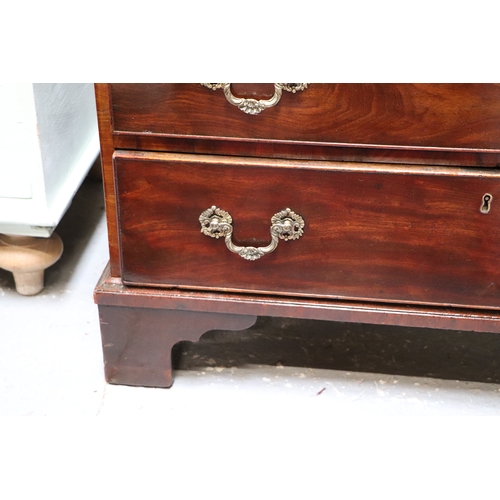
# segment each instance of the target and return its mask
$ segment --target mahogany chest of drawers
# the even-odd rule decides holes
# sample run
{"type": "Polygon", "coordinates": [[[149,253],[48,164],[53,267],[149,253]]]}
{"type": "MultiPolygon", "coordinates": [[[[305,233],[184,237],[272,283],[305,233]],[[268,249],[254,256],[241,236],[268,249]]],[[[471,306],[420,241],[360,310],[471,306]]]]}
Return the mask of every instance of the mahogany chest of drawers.
{"type": "Polygon", "coordinates": [[[500,84],[96,84],[96,90],[110,247],[110,264],[94,293],[100,314],[106,379],[111,383],[163,387],[172,385],[171,347],[180,340],[198,340],[204,332],[214,329],[240,330],[250,327],[259,315],[495,332],[500,330],[500,84]]]}

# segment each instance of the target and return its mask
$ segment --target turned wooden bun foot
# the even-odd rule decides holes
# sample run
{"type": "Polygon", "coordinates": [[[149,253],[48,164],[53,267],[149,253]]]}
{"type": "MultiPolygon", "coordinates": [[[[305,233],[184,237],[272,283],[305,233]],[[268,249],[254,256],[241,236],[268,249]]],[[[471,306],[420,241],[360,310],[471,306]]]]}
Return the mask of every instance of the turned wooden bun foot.
{"type": "Polygon", "coordinates": [[[61,238],[54,232],[50,238],[39,238],[27,236],[0,235],[0,267],[13,273],[17,292],[23,295],[34,295],[43,290],[44,284],[44,270],[57,262],[61,255],[63,250],[63,244],[61,238]]]}

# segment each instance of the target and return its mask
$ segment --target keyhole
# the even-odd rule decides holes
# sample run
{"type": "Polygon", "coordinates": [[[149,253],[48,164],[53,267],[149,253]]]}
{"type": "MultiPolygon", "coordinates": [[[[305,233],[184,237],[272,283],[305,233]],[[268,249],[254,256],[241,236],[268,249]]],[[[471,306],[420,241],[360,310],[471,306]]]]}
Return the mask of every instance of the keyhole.
{"type": "Polygon", "coordinates": [[[483,196],[482,200],[482,204],[480,208],[480,212],[484,214],[485,214],[489,213],[491,208],[491,204],[493,197],[491,194],[487,193],[483,196]]]}

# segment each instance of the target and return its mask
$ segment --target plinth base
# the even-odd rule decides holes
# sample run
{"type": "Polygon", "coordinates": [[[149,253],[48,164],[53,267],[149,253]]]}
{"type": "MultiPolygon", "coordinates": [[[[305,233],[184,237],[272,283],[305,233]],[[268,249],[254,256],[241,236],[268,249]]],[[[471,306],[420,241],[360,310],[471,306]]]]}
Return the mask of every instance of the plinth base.
{"type": "Polygon", "coordinates": [[[258,316],[268,316],[415,327],[500,333],[500,311],[451,308],[439,308],[331,300],[321,300],[287,297],[223,293],[124,286],[119,279],[110,277],[107,268],[95,290],[95,300],[99,307],[106,379],[109,383],[140,386],[171,387],[173,379],[171,360],[171,350],[174,344],[183,340],[198,341],[203,333],[213,329],[232,330],[243,330],[253,325],[258,316]]]}

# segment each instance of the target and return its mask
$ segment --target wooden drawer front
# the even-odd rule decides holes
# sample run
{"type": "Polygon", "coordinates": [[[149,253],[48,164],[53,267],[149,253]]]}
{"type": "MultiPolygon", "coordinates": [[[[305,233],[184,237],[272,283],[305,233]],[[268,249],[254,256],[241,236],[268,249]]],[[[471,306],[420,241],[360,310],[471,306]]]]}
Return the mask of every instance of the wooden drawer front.
{"type": "MultiPolygon", "coordinates": [[[[111,94],[114,130],[119,133],[205,138],[228,138],[233,141],[250,140],[304,144],[360,146],[378,148],[432,149],[441,150],[500,152],[500,85],[494,84],[311,84],[307,89],[293,93],[284,91],[278,104],[255,115],[247,115],[228,102],[222,90],[211,90],[198,84],[111,84],[111,94]]],[[[274,84],[232,84],[233,93],[243,97],[268,98],[274,93],[274,84]]]]}
{"type": "Polygon", "coordinates": [[[373,166],[360,164],[247,159],[178,154],[117,152],[114,159],[118,205],[119,229],[123,281],[128,284],[196,288],[379,301],[500,308],[500,176],[495,171],[440,168],[373,166]],[[233,239],[236,245],[261,247],[270,243],[270,217],[288,207],[305,218],[304,236],[294,241],[280,241],[275,251],[257,260],[248,261],[227,249],[223,238],[215,239],[201,233],[199,215],[213,204],[230,213],[233,219],[233,239]],[[483,195],[493,196],[489,213],[481,214],[483,195]]]}

